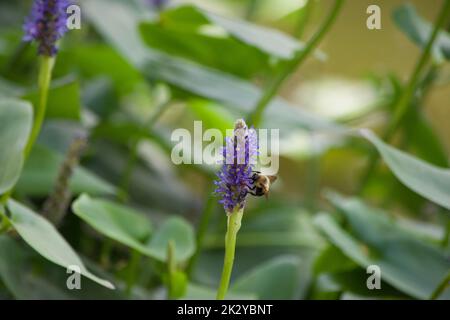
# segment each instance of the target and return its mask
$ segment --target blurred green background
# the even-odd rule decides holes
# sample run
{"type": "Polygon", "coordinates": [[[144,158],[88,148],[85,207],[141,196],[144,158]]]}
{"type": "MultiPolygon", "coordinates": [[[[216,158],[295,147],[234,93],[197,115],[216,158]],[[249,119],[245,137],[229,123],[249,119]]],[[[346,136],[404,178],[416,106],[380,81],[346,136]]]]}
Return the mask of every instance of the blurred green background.
{"type": "MultiPolygon", "coordinates": [[[[81,0],[82,29],[69,31],[61,43],[54,72],[46,120],[36,146],[18,178],[13,195],[19,204],[1,207],[13,221],[11,229],[0,237],[0,297],[7,299],[50,299],[54,298],[113,299],[214,299],[222,267],[226,218],[211,185],[218,167],[199,165],[174,165],[170,159],[172,129],[193,127],[193,120],[202,120],[204,128],[231,129],[236,118],[247,117],[260,95],[301,46],[308,43],[331,9],[333,0],[223,0],[167,1],[165,8],[156,8],[147,1],[81,0]],[[114,292],[84,278],[82,290],[67,290],[65,271],[46,260],[67,268],[66,247],[51,246],[64,238],[90,271],[117,286],[114,292]],[[81,162],[72,175],[61,175],[61,168],[71,157],[81,162]],[[78,136],[88,137],[83,152],[67,153],[78,136]],[[70,196],[67,202],[58,198],[57,187],[69,181],[70,196]],[[26,229],[22,223],[31,214],[32,227],[26,229]],[[39,238],[55,229],[55,238],[39,238]],[[43,215],[52,225],[38,221],[43,215]],[[30,214],[21,205],[34,210],[30,214]]],[[[428,62],[398,130],[379,150],[384,154],[366,183],[361,183],[376,142],[330,130],[336,125],[351,129],[370,128],[381,138],[395,115],[394,109],[423,51],[424,41],[411,41],[415,30],[430,34],[410,9],[433,24],[445,1],[376,1],[346,0],[336,20],[319,45],[283,84],[264,114],[262,128],[280,128],[281,141],[279,178],[271,189],[270,200],[250,197],[238,239],[236,259],[229,299],[405,299],[450,298],[450,291],[444,286],[450,269],[449,248],[449,214],[450,90],[450,35],[442,30],[440,44],[428,62]],[[366,266],[375,264],[381,267],[382,290],[368,290],[366,266]],[[366,28],[367,7],[374,3],[381,8],[381,31],[366,28]],[[394,11],[404,14],[406,22],[393,21],[394,11]],[[400,157],[387,144],[407,152],[400,157]],[[435,55],[441,49],[443,57],[435,55]]],[[[36,79],[39,61],[35,54],[36,46],[21,42],[23,21],[32,2],[0,0],[0,102],[7,104],[12,99],[37,103],[36,79]]],[[[92,279],[92,273],[81,272],[92,279]]]]}

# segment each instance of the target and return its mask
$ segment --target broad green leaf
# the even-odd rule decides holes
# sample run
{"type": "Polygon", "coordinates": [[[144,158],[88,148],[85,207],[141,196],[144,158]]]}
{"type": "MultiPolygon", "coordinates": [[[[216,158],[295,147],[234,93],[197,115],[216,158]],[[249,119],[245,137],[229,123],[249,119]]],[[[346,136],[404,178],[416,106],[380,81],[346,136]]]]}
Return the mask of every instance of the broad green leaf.
{"type": "Polygon", "coordinates": [[[132,66],[111,47],[101,43],[81,43],[62,50],[58,54],[59,59],[56,67],[61,67],[65,73],[72,72],[74,64],[82,76],[89,79],[95,77],[104,76],[113,82],[117,90],[122,93],[127,93],[139,82],[144,80],[137,70],[132,66]]]}
{"type": "Polygon", "coordinates": [[[273,259],[259,266],[243,275],[231,286],[231,290],[235,292],[239,292],[258,295],[256,296],[260,299],[294,299],[299,285],[300,275],[300,262],[298,257],[294,256],[281,256],[273,259]]]}
{"type": "MultiPolygon", "coordinates": [[[[47,104],[46,117],[51,118],[58,118],[79,120],[81,107],[80,102],[80,91],[78,82],[70,78],[65,78],[53,82],[49,91],[48,102],[47,104]]],[[[39,96],[38,91],[33,91],[23,96],[23,99],[29,100],[34,106],[38,106],[39,96]]]]}
{"type": "Polygon", "coordinates": [[[2,99],[0,102],[0,157],[0,194],[5,192],[14,186],[20,175],[23,163],[23,151],[31,131],[32,121],[32,108],[29,103],[17,100],[7,99],[2,99]]]}
{"type": "MultiPolygon", "coordinates": [[[[51,192],[57,178],[59,169],[64,159],[63,156],[46,147],[37,144],[33,149],[18,182],[16,190],[17,192],[33,196],[44,196],[51,192]]],[[[84,192],[92,194],[110,194],[115,192],[114,187],[92,173],[83,168],[79,167],[75,169],[69,184],[71,191],[77,194],[84,192]]]]}
{"type": "Polygon", "coordinates": [[[353,269],[357,266],[354,262],[342,253],[339,249],[334,246],[330,245],[323,250],[322,251],[315,261],[313,269],[315,274],[326,273],[332,273],[345,271],[353,269]]]}
{"type": "MultiPolygon", "coordinates": [[[[244,115],[252,110],[262,93],[260,89],[250,83],[231,75],[184,60],[176,58],[145,46],[138,32],[137,23],[143,18],[142,13],[137,10],[133,10],[132,6],[116,1],[94,0],[84,1],[84,10],[96,28],[110,44],[114,47],[136,68],[149,78],[163,80],[172,85],[200,96],[216,100],[244,115]],[[98,12],[104,12],[103,19],[98,19],[98,12]]],[[[289,128],[305,128],[311,130],[342,130],[340,126],[289,104],[281,98],[275,98],[267,108],[264,127],[269,128],[282,128],[287,132],[289,128]]]]}
{"type": "Polygon", "coordinates": [[[443,252],[418,238],[412,233],[406,231],[382,211],[371,208],[355,198],[343,198],[335,194],[327,196],[346,218],[350,227],[351,234],[344,230],[329,216],[322,214],[316,220],[317,225],[326,235],[335,246],[364,269],[370,265],[378,265],[382,273],[382,279],[397,289],[415,298],[424,299],[429,298],[434,290],[441,281],[450,268],[450,263],[443,252]]]}
{"type": "Polygon", "coordinates": [[[182,262],[186,260],[194,253],[195,247],[195,242],[193,229],[187,222],[180,218],[171,218],[166,221],[156,230],[154,234],[150,237],[151,228],[149,220],[143,215],[129,208],[105,200],[93,199],[86,195],[82,195],[73,203],[73,210],[78,216],[95,229],[102,234],[123,244],[143,254],[161,261],[166,261],[168,244],[172,240],[175,245],[175,256],[176,260],[182,262]]]}
{"type": "Polygon", "coordinates": [[[140,213],[128,207],[105,200],[92,198],[85,194],[83,194],[73,203],[72,207],[75,214],[85,221],[99,232],[127,246],[139,248],[143,243],[149,239],[151,232],[151,225],[150,220],[140,213]]]}
{"type": "Polygon", "coordinates": [[[6,286],[13,296],[17,299],[68,299],[69,297],[61,290],[45,282],[44,280],[37,276],[30,274],[30,269],[32,269],[31,261],[29,253],[25,250],[13,239],[4,235],[0,237],[0,279],[6,286]]]}
{"type": "Polygon", "coordinates": [[[373,144],[378,150],[386,163],[397,178],[405,185],[412,190],[424,197],[450,210],[450,169],[440,168],[427,163],[390,146],[385,143],[369,130],[361,130],[361,134],[373,144]]]}
{"type": "Polygon", "coordinates": [[[444,145],[433,128],[431,123],[417,107],[416,110],[412,110],[413,114],[406,118],[404,124],[405,135],[409,143],[409,149],[412,151],[424,160],[434,165],[441,166],[448,166],[449,160],[444,148],[444,145]]]}
{"type": "Polygon", "coordinates": [[[363,268],[354,268],[356,269],[331,273],[326,273],[319,276],[317,280],[318,283],[317,290],[314,294],[313,299],[320,299],[323,294],[334,299],[340,298],[335,293],[343,293],[343,292],[355,294],[364,298],[381,299],[407,299],[408,297],[403,293],[398,291],[387,283],[383,281],[383,272],[381,278],[381,290],[368,290],[367,285],[367,280],[370,275],[363,268]]]}
{"type": "Polygon", "coordinates": [[[188,284],[188,279],[187,274],[183,271],[177,270],[170,274],[165,274],[164,277],[167,282],[170,276],[170,278],[171,294],[174,299],[178,299],[183,297],[186,293],[188,284]]]}
{"type": "Polygon", "coordinates": [[[269,72],[271,67],[269,56],[265,55],[255,48],[251,47],[225,35],[219,37],[202,33],[200,29],[191,31],[179,26],[171,27],[165,19],[159,23],[144,23],[139,26],[142,36],[145,41],[151,48],[162,51],[173,56],[182,57],[201,64],[207,66],[245,78],[251,78],[258,75],[261,76],[269,72]]]}
{"type": "MultiPolygon", "coordinates": [[[[125,299],[125,292],[120,287],[125,287],[119,282],[115,291],[98,285],[96,282],[81,279],[81,290],[71,290],[67,288],[66,283],[69,274],[62,268],[54,264],[41,256],[30,247],[20,240],[14,239],[5,235],[0,237],[0,279],[7,287],[10,292],[16,299],[33,300],[39,300],[86,299],[90,300],[121,299],[125,299]]],[[[86,261],[85,265],[97,272],[96,267],[86,261]]],[[[148,299],[148,297],[138,296],[132,295],[132,299],[148,299]]]]}
{"type": "Polygon", "coordinates": [[[310,299],[317,300],[338,300],[343,289],[341,287],[329,274],[319,274],[316,278],[313,286],[310,293],[310,299]]]}
{"type": "Polygon", "coordinates": [[[10,221],[13,227],[23,239],[26,242],[37,252],[45,258],[54,263],[64,268],[68,268],[72,266],[77,266],[80,270],[81,274],[99,284],[110,289],[115,289],[111,283],[96,276],[88,271],[79,257],[62,236],[58,232],[53,225],[41,216],[19,203],[13,200],[8,200],[8,208],[11,214],[10,221]]]}
{"type": "Polygon", "coordinates": [[[233,128],[234,124],[234,120],[231,114],[222,106],[214,102],[208,100],[198,99],[193,99],[188,101],[187,105],[193,112],[198,119],[202,121],[203,130],[214,128],[219,129],[224,136],[227,129],[233,128]]]}
{"type": "Polygon", "coordinates": [[[193,227],[183,219],[177,217],[173,217],[168,219],[165,223],[160,226],[152,237],[148,245],[148,251],[152,252],[152,256],[162,261],[166,261],[167,257],[167,250],[169,242],[173,240],[175,247],[175,257],[177,261],[184,261],[193,255],[195,248],[195,239],[193,227]]]}
{"type": "MultiPolygon", "coordinates": [[[[69,76],[53,81],[50,87],[46,113],[46,118],[57,118],[79,120],[81,107],[80,102],[80,93],[78,81],[73,76],[69,76]]],[[[23,99],[31,102],[34,107],[37,106],[39,99],[39,93],[36,88],[30,89],[8,82],[0,78],[0,97],[23,99]]]]}
{"type": "Polygon", "coordinates": [[[19,96],[23,93],[24,89],[20,86],[14,83],[9,81],[2,78],[0,78],[0,97],[17,97],[19,96]]]}
{"type": "Polygon", "coordinates": [[[274,29],[256,25],[242,20],[233,19],[221,16],[205,10],[189,5],[185,5],[163,12],[161,19],[164,24],[173,25],[177,25],[184,29],[192,29],[197,30],[203,27],[210,25],[222,28],[228,34],[248,45],[257,48],[262,51],[275,57],[283,59],[291,59],[297,50],[301,50],[304,45],[290,36],[274,29]]]}
{"type": "MultiPolygon", "coordinates": [[[[422,18],[411,4],[403,4],[394,11],[393,16],[393,20],[402,31],[416,44],[422,48],[425,47],[432,32],[433,28],[432,24],[422,18]]],[[[435,58],[439,61],[443,58],[450,59],[450,35],[448,32],[441,30],[438,35],[433,45],[432,52],[435,58]]]]}

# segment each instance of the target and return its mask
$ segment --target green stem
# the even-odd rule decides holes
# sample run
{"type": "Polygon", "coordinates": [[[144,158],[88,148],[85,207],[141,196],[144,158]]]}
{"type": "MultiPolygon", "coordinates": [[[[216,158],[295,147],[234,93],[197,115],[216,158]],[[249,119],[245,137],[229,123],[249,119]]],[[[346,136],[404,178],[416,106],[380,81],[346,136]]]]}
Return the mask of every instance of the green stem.
{"type": "Polygon", "coordinates": [[[450,13],[450,0],[446,0],[444,3],[436,22],[430,38],[429,39],[416,65],[412,75],[407,86],[397,104],[394,110],[394,119],[388,132],[387,135],[394,133],[389,131],[395,131],[400,123],[403,119],[406,114],[409,104],[413,97],[418,83],[419,83],[422,72],[428,61],[431,55],[431,50],[441,28],[443,28],[446,21],[450,13]]]}
{"type": "Polygon", "coordinates": [[[226,294],[228,290],[230,280],[233,267],[237,234],[241,226],[241,222],[243,214],[243,209],[237,209],[232,212],[228,214],[228,224],[227,231],[225,237],[225,253],[223,269],[220,283],[217,294],[217,300],[221,300],[225,299],[226,294]]]}
{"type": "Polygon", "coordinates": [[[450,283],[450,272],[448,272],[446,276],[445,276],[443,280],[432,294],[430,298],[431,300],[435,300],[449,287],[450,283]]]}
{"type": "Polygon", "coordinates": [[[50,85],[52,72],[55,61],[54,57],[43,56],[41,59],[40,69],[38,81],[39,89],[39,105],[35,110],[35,114],[33,126],[31,133],[26,146],[24,150],[24,158],[27,159],[40,132],[45,116],[47,106],[48,94],[49,89],[50,85]]]}
{"type": "Polygon", "coordinates": [[[335,0],[334,4],[328,16],[319,29],[305,47],[298,51],[292,59],[284,64],[283,68],[279,74],[273,78],[257,103],[253,111],[249,116],[249,123],[253,124],[255,127],[259,127],[265,109],[276,94],[284,82],[298,67],[318,45],[323,37],[328,31],[335,20],[345,0],[335,0]]]}
{"type": "MultiPolygon", "coordinates": [[[[23,156],[24,162],[26,161],[40,132],[45,116],[47,105],[48,93],[50,85],[52,72],[55,61],[55,57],[41,56],[40,67],[38,79],[39,97],[39,104],[35,107],[34,112],[34,117],[33,126],[28,140],[26,145],[24,149],[23,156]]],[[[5,204],[11,195],[14,188],[12,188],[5,193],[4,193],[0,199],[0,203],[5,204]]]]}
{"type": "Polygon", "coordinates": [[[134,168],[137,162],[137,155],[140,138],[136,137],[131,143],[131,148],[125,167],[120,184],[120,188],[121,192],[119,194],[119,199],[122,203],[127,201],[129,188],[134,168]]]}
{"type": "Polygon", "coordinates": [[[250,21],[253,20],[254,15],[258,7],[258,0],[248,0],[248,4],[245,13],[245,19],[250,21]]]}
{"type": "MultiPolygon", "coordinates": [[[[424,68],[427,64],[431,55],[431,50],[441,28],[443,28],[446,21],[450,13],[450,0],[445,0],[436,21],[431,35],[421,55],[418,60],[406,87],[397,101],[393,109],[394,111],[394,116],[383,136],[383,141],[389,141],[400,126],[406,115],[410,104],[413,98],[424,68]]],[[[365,188],[377,166],[379,159],[378,153],[374,150],[369,157],[369,163],[361,181],[359,188],[360,192],[365,188]]]]}
{"type": "Polygon", "coordinates": [[[307,0],[305,5],[304,6],[301,10],[300,17],[297,23],[296,27],[294,31],[294,36],[298,39],[302,39],[300,38],[304,35],[305,28],[311,16],[312,11],[313,7],[313,0],[307,0]]]}
{"type": "Polygon", "coordinates": [[[174,275],[176,271],[175,249],[175,244],[173,240],[170,240],[168,244],[167,259],[168,277],[167,281],[168,281],[167,285],[168,293],[168,299],[171,300],[176,299],[175,288],[174,279],[174,275]]]}
{"type": "Polygon", "coordinates": [[[138,269],[141,257],[141,255],[137,250],[131,249],[131,254],[130,261],[128,267],[127,273],[126,292],[127,297],[131,297],[132,291],[132,287],[133,289],[136,280],[136,276],[138,269]]]}

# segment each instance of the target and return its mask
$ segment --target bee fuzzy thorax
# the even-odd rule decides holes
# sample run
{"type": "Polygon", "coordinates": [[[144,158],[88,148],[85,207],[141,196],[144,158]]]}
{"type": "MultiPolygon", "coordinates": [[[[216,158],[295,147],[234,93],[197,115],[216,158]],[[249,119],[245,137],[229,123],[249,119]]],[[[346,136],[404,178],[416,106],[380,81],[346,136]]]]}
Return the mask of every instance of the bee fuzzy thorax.
{"type": "Polygon", "coordinates": [[[249,190],[248,193],[254,196],[265,196],[267,199],[269,193],[271,184],[277,179],[277,177],[272,175],[264,175],[259,172],[254,172],[251,179],[251,184],[252,185],[248,186],[249,190]]]}

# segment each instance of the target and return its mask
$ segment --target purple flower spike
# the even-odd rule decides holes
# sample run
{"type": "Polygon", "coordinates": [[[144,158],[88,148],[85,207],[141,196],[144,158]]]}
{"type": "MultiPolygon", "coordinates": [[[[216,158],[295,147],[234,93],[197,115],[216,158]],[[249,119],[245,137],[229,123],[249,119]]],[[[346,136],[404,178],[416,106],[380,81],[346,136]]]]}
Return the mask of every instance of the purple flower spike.
{"type": "Polygon", "coordinates": [[[222,197],[219,202],[223,205],[226,212],[229,213],[236,209],[241,209],[245,206],[247,194],[248,193],[252,175],[258,153],[258,145],[256,131],[252,128],[248,128],[244,120],[236,120],[233,137],[227,137],[226,142],[226,146],[223,151],[224,163],[221,169],[217,174],[219,179],[215,183],[217,188],[214,192],[222,197]]]}
{"type": "Polygon", "coordinates": [[[34,40],[38,42],[38,51],[39,55],[52,56],[56,55],[57,51],[56,43],[67,31],[66,21],[68,16],[66,11],[68,6],[71,4],[69,0],[35,0],[30,14],[26,20],[23,27],[25,34],[23,38],[24,41],[32,41],[34,40]]]}

